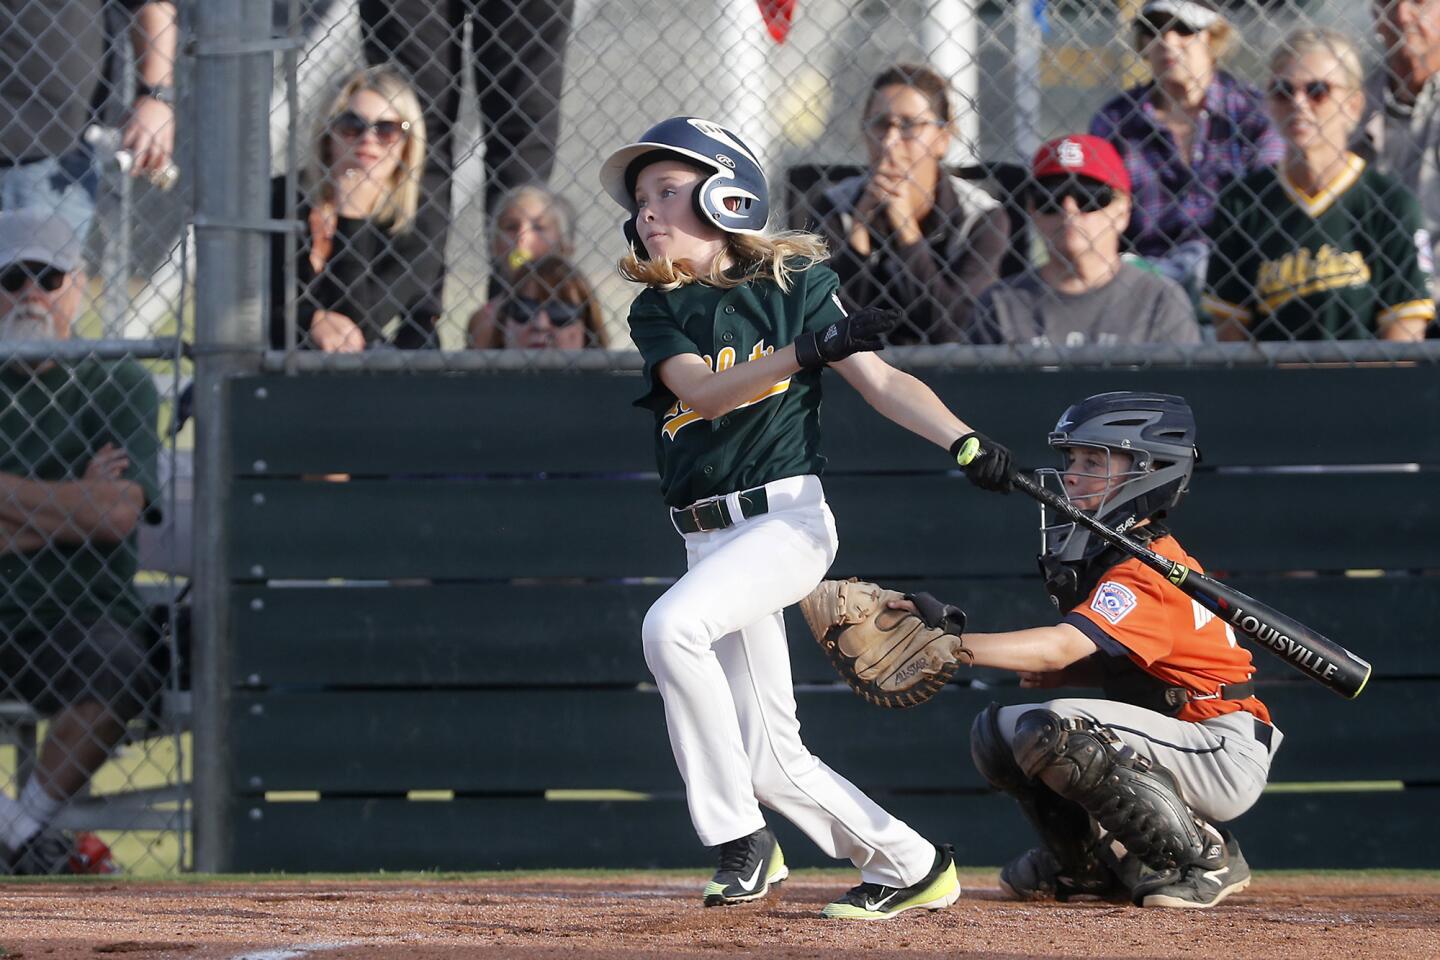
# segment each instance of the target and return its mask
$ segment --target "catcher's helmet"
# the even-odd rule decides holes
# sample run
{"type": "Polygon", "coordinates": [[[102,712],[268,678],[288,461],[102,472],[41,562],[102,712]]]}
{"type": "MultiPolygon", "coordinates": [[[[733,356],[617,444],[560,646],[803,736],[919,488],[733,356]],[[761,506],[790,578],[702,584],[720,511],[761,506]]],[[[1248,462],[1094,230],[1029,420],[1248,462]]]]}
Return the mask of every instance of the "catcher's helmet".
{"type": "MultiPolygon", "coordinates": [[[[1186,494],[1195,463],[1199,460],[1193,411],[1182,397],[1164,394],[1126,391],[1097,394],[1065,410],[1048,439],[1052,448],[1097,447],[1108,454],[1119,452],[1134,458],[1129,470],[1117,473],[1112,470],[1101,501],[1094,513],[1101,521],[1124,532],[1145,519],[1164,517],[1186,494]]],[[[1042,518],[1045,554],[1063,563],[1088,560],[1103,550],[1105,543],[1074,523],[1053,523],[1048,515],[1042,518]]],[[[1042,482],[1051,481],[1065,492],[1061,470],[1040,470],[1042,482]]]]}
{"type": "Polygon", "coordinates": [[[634,230],[635,184],[642,167],[659,160],[674,159],[689,163],[709,173],[693,194],[693,206],[702,222],[711,224],[728,233],[756,235],[762,232],[768,219],[769,205],[767,180],[754,153],[735,132],[709,120],[691,117],[675,117],[650,127],[638,140],[613,152],[600,169],[600,181],[607,193],[632,214],[625,223],[625,237],[635,251],[643,256],[644,248],[634,230]]]}

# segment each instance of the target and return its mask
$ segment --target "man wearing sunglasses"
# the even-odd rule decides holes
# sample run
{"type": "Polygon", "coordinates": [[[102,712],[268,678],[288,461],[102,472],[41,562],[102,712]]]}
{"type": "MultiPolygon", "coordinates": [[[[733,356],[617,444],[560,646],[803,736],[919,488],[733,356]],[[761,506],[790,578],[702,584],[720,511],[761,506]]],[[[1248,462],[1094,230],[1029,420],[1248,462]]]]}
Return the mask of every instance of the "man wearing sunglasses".
{"type": "Polygon", "coordinates": [[[157,395],[149,374],[134,360],[13,359],[15,346],[68,340],[85,288],[78,241],[63,219],[36,210],[0,212],[0,699],[24,700],[51,722],[32,774],[14,798],[0,794],[0,873],[31,875],[97,871],[81,854],[76,839],[51,825],[66,802],[84,787],[159,688],[159,676],[151,665],[143,609],[133,584],[136,571],[135,532],[140,522],[156,520],[157,395]]]}
{"type": "Polygon", "coordinates": [[[1107,141],[1092,135],[1071,135],[1044,144],[1034,156],[1026,204],[1032,225],[1045,246],[1046,262],[992,286],[980,297],[972,342],[1064,347],[1148,342],[1199,343],[1199,330],[1187,293],[1173,281],[1124,261],[1120,254],[1121,237],[1131,217],[1130,177],[1116,149],[1107,141]]]}
{"type": "MultiPolygon", "coordinates": [[[[1372,0],[1374,23],[1384,60],[1366,81],[1366,112],[1351,148],[1379,171],[1396,178],[1419,197],[1430,244],[1426,252],[1433,258],[1440,245],[1440,0],[1372,0]]],[[[1438,289],[1432,273],[1431,290],[1438,289]]]]}

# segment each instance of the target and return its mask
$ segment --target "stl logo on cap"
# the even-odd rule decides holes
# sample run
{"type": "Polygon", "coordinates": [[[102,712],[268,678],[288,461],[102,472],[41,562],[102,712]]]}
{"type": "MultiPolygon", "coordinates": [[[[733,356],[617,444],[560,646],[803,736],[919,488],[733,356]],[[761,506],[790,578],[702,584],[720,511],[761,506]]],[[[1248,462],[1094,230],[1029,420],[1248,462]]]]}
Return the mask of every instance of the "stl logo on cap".
{"type": "Polygon", "coordinates": [[[1066,138],[1056,147],[1056,156],[1059,163],[1065,167],[1082,167],[1085,162],[1085,153],[1082,145],[1074,140],[1066,138]]]}

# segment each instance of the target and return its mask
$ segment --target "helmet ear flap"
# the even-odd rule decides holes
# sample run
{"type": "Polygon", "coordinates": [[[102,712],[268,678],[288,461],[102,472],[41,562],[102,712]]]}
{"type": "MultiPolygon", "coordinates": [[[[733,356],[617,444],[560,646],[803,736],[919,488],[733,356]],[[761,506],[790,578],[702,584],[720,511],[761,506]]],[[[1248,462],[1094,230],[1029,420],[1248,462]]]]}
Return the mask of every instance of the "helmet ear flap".
{"type": "Polygon", "coordinates": [[[635,226],[635,218],[631,216],[626,218],[622,225],[622,230],[628,246],[636,258],[642,260],[649,260],[649,254],[635,226]]]}
{"type": "Polygon", "coordinates": [[[710,213],[704,201],[705,192],[715,179],[713,175],[707,177],[697,184],[692,194],[692,207],[700,222],[709,226],[718,226],[717,218],[710,213]]]}

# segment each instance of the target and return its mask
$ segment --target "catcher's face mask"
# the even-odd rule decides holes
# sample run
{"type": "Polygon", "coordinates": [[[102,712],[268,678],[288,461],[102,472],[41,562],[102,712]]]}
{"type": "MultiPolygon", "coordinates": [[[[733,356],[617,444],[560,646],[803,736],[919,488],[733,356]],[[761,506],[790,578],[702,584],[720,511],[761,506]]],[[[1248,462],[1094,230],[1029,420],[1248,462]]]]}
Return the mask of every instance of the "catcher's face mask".
{"type": "MultiPolygon", "coordinates": [[[[1061,468],[1037,470],[1038,481],[1064,495],[1069,502],[1082,511],[1108,521],[1132,499],[1126,488],[1148,474],[1148,468],[1143,462],[1138,464],[1134,454],[1098,444],[1074,443],[1055,447],[1061,456],[1061,468]]],[[[1059,520],[1043,507],[1041,511],[1042,551],[1063,561],[1080,560],[1086,551],[1089,531],[1077,530],[1076,524],[1059,520]]]]}

